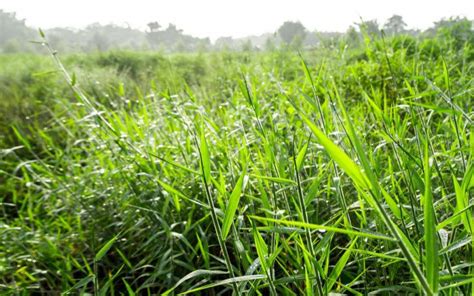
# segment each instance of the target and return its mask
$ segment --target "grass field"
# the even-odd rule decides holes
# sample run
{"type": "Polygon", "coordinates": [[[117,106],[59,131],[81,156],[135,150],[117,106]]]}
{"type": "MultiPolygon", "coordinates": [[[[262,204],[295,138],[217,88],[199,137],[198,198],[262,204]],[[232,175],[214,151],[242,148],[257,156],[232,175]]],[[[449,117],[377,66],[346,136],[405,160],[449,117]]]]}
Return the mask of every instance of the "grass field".
{"type": "Polygon", "coordinates": [[[223,295],[324,295],[409,294],[472,295],[474,291],[473,214],[474,158],[474,53],[473,44],[446,39],[418,39],[402,36],[371,40],[356,48],[342,45],[298,52],[282,49],[269,52],[226,52],[162,55],[154,53],[115,52],[63,56],[51,55],[2,55],[0,61],[0,294],[10,295],[154,295],[158,294],[223,295]]]}

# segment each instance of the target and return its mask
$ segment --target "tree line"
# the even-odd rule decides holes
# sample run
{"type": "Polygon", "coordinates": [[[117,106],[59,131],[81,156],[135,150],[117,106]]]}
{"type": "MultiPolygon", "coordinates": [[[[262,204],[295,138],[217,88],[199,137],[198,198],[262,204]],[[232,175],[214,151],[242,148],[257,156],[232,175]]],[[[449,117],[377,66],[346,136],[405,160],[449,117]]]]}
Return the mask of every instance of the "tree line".
{"type": "MultiPolygon", "coordinates": [[[[275,32],[241,38],[220,37],[213,44],[209,38],[198,38],[186,34],[174,24],[163,25],[156,21],[149,22],[145,31],[140,30],[126,26],[121,26],[113,24],[103,25],[95,22],[83,29],[53,28],[45,31],[49,41],[58,50],[64,52],[100,52],[115,49],[173,52],[190,52],[220,50],[245,51],[270,50],[281,47],[302,48],[310,48],[320,46],[334,46],[342,41],[349,46],[357,47],[367,38],[383,35],[390,36],[400,35],[423,36],[431,37],[435,36],[454,37],[460,44],[474,42],[473,21],[463,17],[453,17],[435,22],[433,26],[426,30],[408,29],[401,15],[393,15],[383,25],[374,20],[361,21],[352,25],[343,33],[310,31],[299,21],[285,21],[275,32]]],[[[0,52],[6,53],[21,52],[37,52],[40,48],[29,41],[37,39],[38,34],[36,30],[27,26],[24,19],[18,19],[15,13],[0,10],[0,52]]]]}

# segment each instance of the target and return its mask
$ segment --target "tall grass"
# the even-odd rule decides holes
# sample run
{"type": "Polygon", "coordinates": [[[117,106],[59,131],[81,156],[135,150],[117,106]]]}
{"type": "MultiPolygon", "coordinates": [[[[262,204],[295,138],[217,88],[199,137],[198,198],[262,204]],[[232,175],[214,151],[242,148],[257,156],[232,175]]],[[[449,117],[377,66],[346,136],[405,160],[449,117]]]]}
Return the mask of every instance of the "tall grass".
{"type": "Polygon", "coordinates": [[[343,46],[330,50],[323,49],[297,54],[283,50],[263,53],[219,53],[165,57],[151,54],[119,53],[61,58],[50,48],[54,64],[38,56],[44,66],[32,65],[21,73],[42,79],[20,80],[5,66],[0,84],[13,95],[3,100],[28,100],[32,105],[7,114],[13,119],[1,128],[0,179],[1,222],[0,227],[0,292],[13,295],[42,294],[152,295],[159,294],[245,294],[256,295],[402,294],[453,295],[474,293],[472,192],[474,187],[473,87],[473,63],[469,43],[460,49],[439,41],[438,54],[428,51],[422,46],[426,41],[416,40],[405,48],[396,37],[367,43],[365,47],[350,50],[343,46]],[[43,79],[48,87],[41,92],[32,91],[42,87],[43,79]],[[34,99],[47,100],[48,104],[36,104],[34,99]]]}

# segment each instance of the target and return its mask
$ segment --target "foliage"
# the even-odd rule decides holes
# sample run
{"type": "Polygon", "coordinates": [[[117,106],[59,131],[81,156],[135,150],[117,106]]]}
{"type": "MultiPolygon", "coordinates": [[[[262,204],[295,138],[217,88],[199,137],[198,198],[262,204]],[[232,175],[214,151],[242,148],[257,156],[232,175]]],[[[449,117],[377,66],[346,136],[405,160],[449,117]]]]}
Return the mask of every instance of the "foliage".
{"type": "Polygon", "coordinates": [[[407,25],[403,20],[402,16],[398,15],[392,15],[394,16],[390,17],[384,25],[384,29],[388,34],[395,35],[399,34],[404,32],[407,25]]]}
{"type": "Polygon", "coordinates": [[[452,44],[455,48],[459,50],[466,44],[474,44],[474,26],[473,21],[466,18],[455,17],[455,18],[444,19],[439,21],[435,23],[434,29],[441,38],[446,40],[452,44]]]}
{"type": "Polygon", "coordinates": [[[157,22],[149,23],[150,30],[147,34],[147,38],[152,46],[152,48],[165,48],[174,49],[179,52],[188,51],[197,51],[200,44],[205,44],[209,45],[210,41],[208,38],[204,39],[197,38],[187,35],[183,34],[183,31],[179,29],[173,24],[169,24],[165,30],[159,30],[160,27],[157,22]]]}
{"type": "Polygon", "coordinates": [[[7,52],[27,51],[31,50],[31,46],[27,42],[35,35],[35,31],[25,25],[25,20],[21,20],[17,18],[15,13],[6,12],[0,9],[0,48],[4,47],[3,48],[3,52],[7,52]]]}
{"type": "MultiPolygon", "coordinates": [[[[341,41],[345,40],[347,45],[353,48],[359,47],[362,40],[369,41],[381,35],[381,28],[376,20],[362,21],[350,27],[345,33],[337,32],[331,32],[309,31],[299,22],[288,21],[283,23],[276,32],[238,38],[226,36],[217,38],[212,44],[209,38],[199,38],[186,34],[174,24],[170,24],[165,28],[157,21],[147,22],[148,29],[144,31],[132,28],[128,25],[105,24],[93,23],[82,29],[64,28],[60,27],[44,30],[49,42],[56,50],[63,53],[100,52],[122,50],[129,50],[146,52],[151,51],[157,51],[169,53],[174,52],[182,53],[187,52],[226,51],[254,51],[289,46],[295,49],[307,49],[319,47],[333,48],[339,46],[341,41]]],[[[423,32],[416,29],[409,29],[401,16],[393,15],[383,24],[383,29],[387,36],[409,35],[415,37],[421,34],[430,38],[438,36],[457,50],[463,48],[464,44],[473,42],[473,36],[472,21],[464,17],[453,17],[435,22],[434,26],[423,32]]],[[[15,13],[11,13],[0,10],[0,51],[4,53],[29,52],[45,53],[31,43],[36,37],[36,30],[26,26],[25,21],[17,18],[15,13]]]]}
{"type": "Polygon", "coordinates": [[[297,47],[301,46],[306,34],[306,28],[299,22],[286,21],[280,26],[278,30],[278,34],[281,38],[286,44],[292,44],[290,43],[296,44],[297,47]]]}
{"type": "Polygon", "coordinates": [[[367,21],[361,21],[361,23],[358,23],[357,26],[358,26],[360,31],[368,35],[369,37],[374,38],[378,37],[380,34],[380,27],[377,21],[378,20],[369,20],[367,21]]]}
{"type": "Polygon", "coordinates": [[[70,74],[63,72],[56,53],[50,57],[35,55],[0,55],[0,293],[8,295],[75,295],[236,294],[260,295],[399,294],[456,295],[473,293],[473,226],[474,155],[472,81],[474,70],[467,41],[458,48],[439,35],[423,39],[405,35],[390,37],[347,47],[346,39],[299,54],[284,47],[267,52],[218,52],[170,55],[124,51],[60,56],[70,74]]]}

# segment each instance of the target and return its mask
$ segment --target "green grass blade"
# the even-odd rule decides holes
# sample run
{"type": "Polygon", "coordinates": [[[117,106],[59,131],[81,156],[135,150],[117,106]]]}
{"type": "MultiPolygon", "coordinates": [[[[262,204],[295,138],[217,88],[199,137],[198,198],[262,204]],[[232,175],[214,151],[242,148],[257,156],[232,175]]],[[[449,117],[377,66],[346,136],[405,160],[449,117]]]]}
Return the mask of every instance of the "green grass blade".
{"type": "Polygon", "coordinates": [[[235,186],[230,196],[226,211],[225,212],[224,218],[222,226],[222,237],[224,241],[227,238],[233,222],[236,210],[237,210],[240,199],[241,194],[244,189],[245,182],[244,182],[246,175],[246,166],[244,169],[235,186]]]}
{"type": "Polygon", "coordinates": [[[307,223],[299,221],[292,221],[277,219],[261,217],[251,215],[249,218],[259,221],[266,222],[271,222],[284,225],[297,227],[317,230],[324,231],[328,231],[345,234],[351,236],[357,236],[390,241],[395,241],[395,239],[391,237],[376,233],[369,232],[365,232],[357,231],[345,228],[339,228],[331,226],[319,225],[317,224],[307,223]]]}
{"type": "Polygon", "coordinates": [[[357,240],[358,239],[354,239],[344,253],[340,258],[331,272],[328,277],[325,286],[325,291],[331,291],[338,278],[339,278],[347,263],[357,240]]]}
{"type": "Polygon", "coordinates": [[[340,148],[331,141],[307,116],[300,112],[299,115],[311,130],[317,138],[319,142],[323,145],[326,151],[330,156],[351,178],[359,187],[365,189],[369,189],[370,185],[368,181],[366,176],[362,173],[355,162],[340,148]]]}
{"type": "Polygon", "coordinates": [[[123,283],[124,283],[129,296],[133,296],[137,295],[135,293],[127,281],[123,278],[122,279],[123,283]]]}
{"type": "Polygon", "coordinates": [[[424,228],[425,254],[425,262],[427,279],[432,289],[433,293],[437,293],[439,284],[438,279],[438,251],[437,240],[436,223],[434,210],[431,183],[431,174],[428,149],[428,143],[425,143],[425,150],[424,164],[425,176],[425,190],[423,198],[424,220],[424,228]]]}
{"type": "MultiPolygon", "coordinates": [[[[299,113],[304,122],[308,125],[326,151],[330,156],[351,178],[358,187],[366,190],[362,193],[367,201],[379,214],[402,250],[413,273],[418,283],[428,295],[433,295],[430,286],[419,267],[416,259],[418,256],[410,241],[393,221],[383,207],[375,197],[380,196],[379,187],[377,182],[373,177],[369,178],[364,174],[353,160],[341,149],[336,145],[305,115],[299,109],[299,113]]],[[[364,163],[367,162],[363,156],[364,163]]]]}
{"type": "Polygon", "coordinates": [[[300,151],[297,156],[296,161],[296,165],[298,170],[300,170],[304,160],[308,146],[308,143],[305,143],[300,151]]]}
{"type": "Polygon", "coordinates": [[[455,215],[459,215],[465,229],[472,235],[474,234],[473,229],[474,223],[473,225],[474,220],[473,219],[472,210],[468,209],[468,198],[465,193],[463,189],[459,183],[453,175],[453,182],[455,190],[456,204],[455,215]]]}
{"type": "Polygon", "coordinates": [[[203,171],[206,182],[210,182],[211,171],[210,160],[208,147],[203,128],[201,131],[200,138],[200,145],[201,157],[202,171],[203,171]]]}
{"type": "Polygon", "coordinates": [[[112,246],[114,244],[118,237],[118,235],[111,239],[105,244],[104,245],[97,253],[94,259],[96,262],[101,260],[107,253],[112,246]]]}
{"type": "Polygon", "coordinates": [[[207,275],[217,275],[228,274],[228,272],[227,271],[213,270],[195,270],[182,278],[171,288],[166,291],[162,294],[160,295],[164,296],[168,295],[173,292],[176,288],[185,282],[193,278],[202,276],[207,275]]]}
{"type": "Polygon", "coordinates": [[[194,294],[197,292],[215,287],[243,282],[265,279],[265,275],[258,274],[256,275],[248,275],[231,278],[206,285],[186,291],[179,294],[178,295],[194,294]]]}

